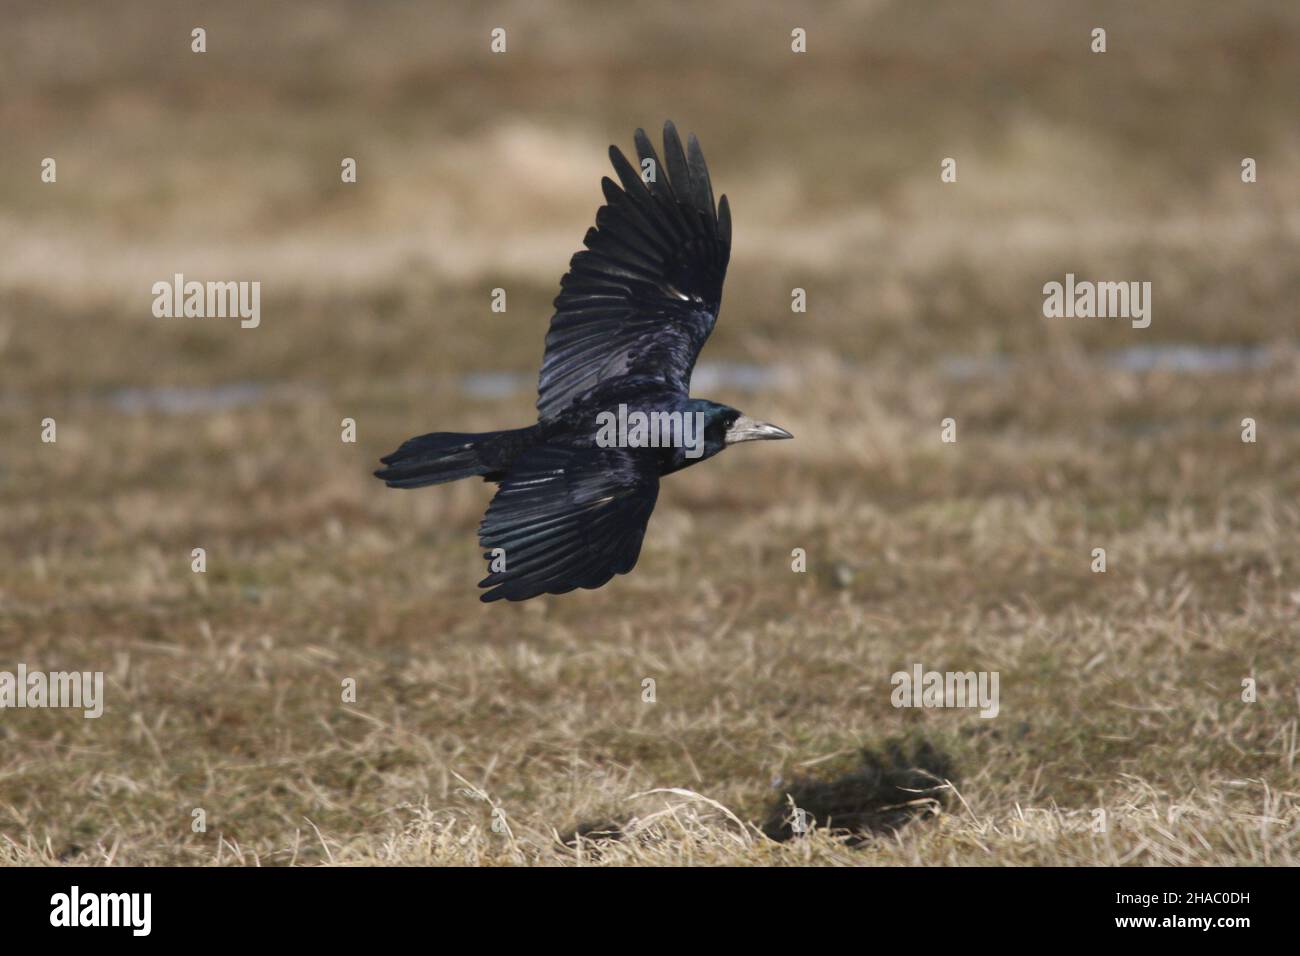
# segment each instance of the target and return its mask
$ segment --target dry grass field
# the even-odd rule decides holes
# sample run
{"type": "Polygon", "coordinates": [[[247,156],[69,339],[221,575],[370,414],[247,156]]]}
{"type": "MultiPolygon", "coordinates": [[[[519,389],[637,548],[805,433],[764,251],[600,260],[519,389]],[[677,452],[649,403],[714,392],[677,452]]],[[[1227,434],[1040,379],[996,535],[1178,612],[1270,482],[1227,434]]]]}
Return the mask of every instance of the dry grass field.
{"type": "Polygon", "coordinates": [[[1132,2],[532,3],[509,3],[7,4],[0,56],[0,669],[104,671],[105,713],[0,709],[0,864],[48,864],[1269,864],[1300,863],[1300,126],[1300,11],[1293,2],[1132,2]],[[606,147],[670,119],[701,137],[717,190],[731,199],[736,235],[723,309],[694,391],[787,427],[796,441],[745,446],[665,480],[636,571],[594,592],[482,606],[476,527],[492,491],[478,481],[398,493],[370,477],[378,458],[414,433],[528,425],[551,298],[599,203],[606,147]],[[224,319],[155,319],[150,286],[174,275],[263,283],[259,328],[224,319]],[[1152,321],[1044,318],[1042,285],[1065,276],[1152,282],[1152,321]],[[1001,711],[894,708],[890,675],[919,663],[929,670],[998,672],[1001,711]],[[794,839],[781,818],[796,803],[818,817],[816,830],[794,839]],[[487,51],[494,26],[508,29],[508,53],[487,51]],[[1107,53],[1089,52],[1092,27],[1108,29],[1107,53]],[[358,182],[340,183],[341,158],[357,159],[358,182]],[[808,30],[808,53],[790,52],[792,28],[808,30]],[[942,158],[958,160],[958,182],[940,183],[942,158]],[[207,53],[190,52],[192,27],[207,29],[207,53]],[[1241,182],[1241,158],[1258,160],[1258,182],[1241,182]],[[57,159],[57,183],[40,181],[42,158],[57,159]],[[807,313],[791,312],[792,288],[807,289],[807,313]],[[357,422],[356,444],[339,440],[343,418],[357,422]]]}

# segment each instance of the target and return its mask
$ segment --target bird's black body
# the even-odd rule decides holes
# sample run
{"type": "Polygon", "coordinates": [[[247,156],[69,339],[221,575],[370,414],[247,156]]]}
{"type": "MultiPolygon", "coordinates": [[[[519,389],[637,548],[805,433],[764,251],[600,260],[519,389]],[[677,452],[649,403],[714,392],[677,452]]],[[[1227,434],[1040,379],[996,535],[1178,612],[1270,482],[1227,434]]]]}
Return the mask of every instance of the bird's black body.
{"type": "Polygon", "coordinates": [[[601,183],[606,200],[563,278],[547,338],[539,382],[538,423],[525,428],[477,434],[435,433],[411,439],[386,458],[376,475],[393,487],[411,488],[479,475],[500,485],[478,531],[491,571],[479,586],[491,588],[481,600],[522,600],[540,594],[598,587],[635,565],[661,477],[719,453],[727,444],[758,438],[789,438],[782,429],[750,420],[732,407],[689,397],[690,376],[698,354],[716,322],[731,245],[731,220],[725,195],[715,208],[709,174],[694,136],[685,151],[671,122],[664,130],[665,168],[642,130],[635,132],[640,174],[615,146],[609,151],[622,188],[606,177],[601,183]],[[612,447],[597,423],[618,409],[703,424],[694,444],[680,442],[663,447],[612,447]]]}

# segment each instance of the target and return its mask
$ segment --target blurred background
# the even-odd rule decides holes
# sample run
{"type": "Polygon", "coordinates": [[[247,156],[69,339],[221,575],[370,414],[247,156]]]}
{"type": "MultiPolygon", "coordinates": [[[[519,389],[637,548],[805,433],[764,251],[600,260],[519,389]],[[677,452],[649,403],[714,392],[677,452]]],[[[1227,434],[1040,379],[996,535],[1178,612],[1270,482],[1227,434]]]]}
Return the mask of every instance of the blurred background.
{"type": "MultiPolygon", "coordinates": [[[[0,55],[0,668],[106,670],[105,717],[25,710],[0,713],[0,859],[12,862],[565,862],[575,857],[556,834],[645,812],[652,787],[690,788],[757,822],[799,781],[852,778],[861,753],[903,740],[935,747],[963,800],[956,810],[851,851],[830,839],[804,842],[800,862],[1281,862],[1295,859],[1300,448],[1300,126],[1300,8],[1289,2],[414,3],[10,3],[0,55]],[[369,477],[378,457],[425,430],[487,430],[529,424],[550,301],[600,202],[607,147],[671,120],[701,138],[716,192],[730,197],[736,234],[721,316],[694,390],[791,429],[798,441],[743,449],[665,483],[636,572],[598,591],[485,609],[476,600],[483,565],[473,534],[491,491],[476,482],[399,494],[369,477]],[[921,661],[927,668],[1001,672],[1001,717],[891,708],[889,674],[921,661]],[[153,317],[153,282],[186,279],[261,281],[261,324],[153,317]],[[1079,279],[1152,282],[1152,322],[1043,318],[1043,283],[1079,279]],[[492,806],[514,821],[509,841],[489,827],[492,806]],[[1097,806],[1118,821],[1106,835],[1088,829],[1097,806]],[[957,419],[958,443],[939,443],[942,418],[957,419]],[[1241,703],[1241,679],[1258,681],[1260,701],[1241,703]],[[1108,549],[1107,574],[1089,571],[1095,547],[1108,549]],[[207,808],[209,832],[191,831],[192,808],[207,808]],[[357,183],[340,182],[342,158],[357,159],[357,183]],[[940,183],[943,158],[957,159],[957,183],[940,183]],[[357,421],[357,444],[340,442],[341,419],[357,421]],[[190,571],[192,548],[207,549],[207,573],[190,571]],[[1242,158],[1257,160],[1258,183],[1241,182],[1242,158]],[[807,290],[807,313],[791,313],[792,288],[807,290]],[[1258,421],[1258,442],[1241,442],[1242,418],[1258,421]],[[791,549],[807,550],[808,572],[791,572],[791,549]],[[489,52],[494,27],[506,29],[507,53],[489,52]],[[358,680],[356,704],[338,698],[345,677],[358,680]],[[57,184],[40,181],[43,158],[57,160],[57,184]],[[193,28],[206,29],[207,53],[190,52],[193,28]],[[57,420],[57,443],[39,441],[45,417],[57,420]],[[807,53],[791,52],[792,29],[807,30],[807,53]],[[644,678],[658,681],[658,703],[642,703],[644,678]],[[1091,53],[1093,28],[1107,30],[1107,52],[1091,53]]],[[[740,840],[701,803],[689,801],[656,842],[619,839],[604,860],[762,862],[796,850],[740,840]]]]}

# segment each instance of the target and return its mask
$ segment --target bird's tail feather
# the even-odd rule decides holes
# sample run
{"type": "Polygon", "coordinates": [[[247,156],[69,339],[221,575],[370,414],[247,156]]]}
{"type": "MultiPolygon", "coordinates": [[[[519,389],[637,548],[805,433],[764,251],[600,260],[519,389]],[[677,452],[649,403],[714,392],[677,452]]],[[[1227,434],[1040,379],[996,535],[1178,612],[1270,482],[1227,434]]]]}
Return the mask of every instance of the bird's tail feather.
{"type": "Polygon", "coordinates": [[[413,438],[403,443],[396,451],[380,460],[387,466],[373,473],[393,488],[412,488],[458,480],[464,478],[488,474],[493,469],[480,455],[482,442],[500,433],[446,433],[438,432],[413,438]]]}

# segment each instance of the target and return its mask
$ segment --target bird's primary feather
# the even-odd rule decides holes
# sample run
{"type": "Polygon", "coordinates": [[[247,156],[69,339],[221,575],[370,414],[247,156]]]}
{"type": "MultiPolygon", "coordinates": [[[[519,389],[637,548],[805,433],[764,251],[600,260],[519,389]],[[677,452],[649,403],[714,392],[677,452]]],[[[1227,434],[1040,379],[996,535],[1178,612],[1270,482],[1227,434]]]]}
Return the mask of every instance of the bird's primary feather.
{"type": "Polygon", "coordinates": [[[598,588],[616,574],[628,573],[637,562],[644,531],[659,492],[658,459],[644,452],[615,448],[571,449],[540,445],[523,455],[500,486],[480,525],[479,536],[491,569],[495,560],[504,562],[504,568],[493,571],[479,584],[492,589],[481,597],[488,602],[500,599],[521,600],[543,593],[564,593],[579,587],[598,588]]]}
{"type": "Polygon", "coordinates": [[[538,410],[542,422],[554,418],[596,386],[621,377],[652,376],[686,398],[694,364],[717,319],[730,251],[730,219],[725,197],[720,211],[713,205],[711,181],[697,140],[691,136],[689,160],[672,123],[665,124],[666,170],[642,130],[636,132],[637,153],[650,180],[648,184],[615,146],[609,153],[622,187],[607,178],[601,182],[606,202],[584,240],[585,249],[573,256],[556,298],[539,379],[538,410]]]}

